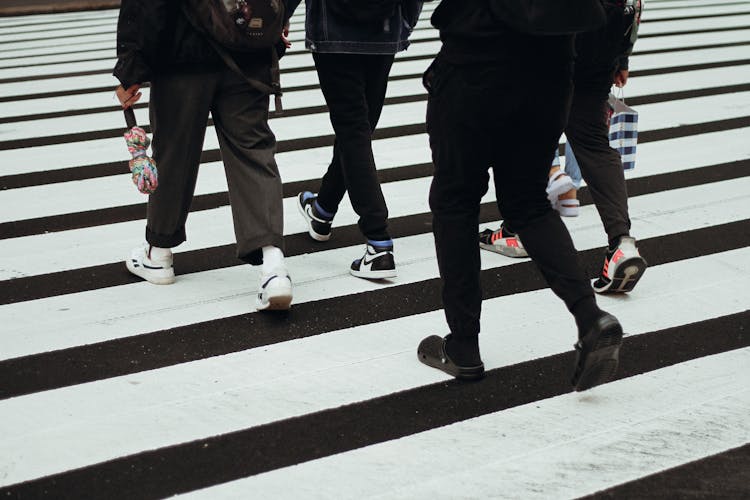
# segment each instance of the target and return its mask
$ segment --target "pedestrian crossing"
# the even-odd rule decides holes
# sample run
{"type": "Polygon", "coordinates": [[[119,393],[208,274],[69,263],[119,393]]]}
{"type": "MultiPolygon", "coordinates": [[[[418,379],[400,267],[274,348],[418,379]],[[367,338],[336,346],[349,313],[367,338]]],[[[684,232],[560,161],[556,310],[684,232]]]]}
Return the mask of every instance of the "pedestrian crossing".
{"type": "MultiPolygon", "coordinates": [[[[299,190],[316,190],[330,158],[333,135],[310,55],[305,51],[302,7],[292,19],[292,48],[281,62],[285,114],[270,121],[279,143],[277,159],[283,180],[287,264],[295,284],[294,306],[288,315],[256,313],[257,271],[236,260],[227,191],[213,127],[209,124],[195,198],[187,224],[188,241],[176,249],[176,285],[155,287],[128,274],[121,260],[143,236],[146,199],[130,185],[122,115],[113,96],[116,10],[0,18],[0,325],[0,496],[10,498],[327,498],[532,498],[713,496],[738,499],[750,495],[750,292],[750,0],[649,0],[632,60],[626,99],[640,114],[637,168],[626,174],[633,234],[651,267],[632,295],[599,297],[600,306],[619,317],[626,331],[618,380],[583,394],[570,392],[575,323],[530,261],[482,252],[483,308],[481,346],[488,377],[477,383],[458,383],[416,361],[416,345],[426,334],[446,334],[427,198],[432,167],[424,122],[426,99],[420,76],[441,45],[428,20],[435,4],[427,3],[409,49],[397,56],[373,147],[389,212],[399,277],[377,283],[350,277],[347,265],[363,251],[355,213],[344,199],[328,243],[311,242],[294,203],[299,190]]],[[[565,220],[590,277],[599,273],[606,236],[585,186],[580,217],[565,220]]],[[[481,206],[479,229],[499,224],[492,185],[481,206]]],[[[140,124],[148,124],[148,87],[136,112],[140,124]]]]}

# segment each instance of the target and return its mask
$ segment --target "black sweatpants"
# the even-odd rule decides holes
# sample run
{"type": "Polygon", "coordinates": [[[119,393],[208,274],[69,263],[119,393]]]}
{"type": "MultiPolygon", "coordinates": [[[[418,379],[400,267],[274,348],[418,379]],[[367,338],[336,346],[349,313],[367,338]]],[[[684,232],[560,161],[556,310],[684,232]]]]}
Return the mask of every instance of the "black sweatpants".
{"type": "Polygon", "coordinates": [[[572,148],[584,179],[600,216],[609,240],[614,242],[618,237],[629,235],[631,224],[628,212],[628,195],[621,158],[618,152],[609,146],[609,111],[608,98],[610,85],[600,89],[594,89],[579,83],[577,77],[568,123],[565,130],[566,137],[572,148]]]}
{"type": "Polygon", "coordinates": [[[359,217],[359,228],[365,237],[372,240],[390,240],[387,230],[388,212],[377,175],[372,149],[371,138],[380,116],[384,102],[389,73],[395,55],[312,53],[322,90],[329,109],[330,119],[336,135],[332,161],[322,181],[317,200],[321,207],[334,214],[347,191],[352,207],[359,217]]]}
{"type": "Polygon", "coordinates": [[[583,298],[593,298],[593,291],[579,261],[569,233],[558,215],[551,207],[545,191],[550,166],[559,137],[565,125],[570,104],[572,61],[566,59],[557,63],[541,62],[532,55],[525,61],[500,62],[456,66],[445,61],[439,55],[425,74],[425,85],[428,90],[427,126],[435,169],[429,197],[433,218],[433,228],[440,274],[443,281],[442,297],[447,321],[453,336],[470,337],[478,335],[482,296],[480,284],[480,251],[476,240],[480,200],[488,189],[489,167],[493,170],[499,208],[508,222],[519,234],[528,252],[555,293],[562,298],[570,311],[583,298]]]}

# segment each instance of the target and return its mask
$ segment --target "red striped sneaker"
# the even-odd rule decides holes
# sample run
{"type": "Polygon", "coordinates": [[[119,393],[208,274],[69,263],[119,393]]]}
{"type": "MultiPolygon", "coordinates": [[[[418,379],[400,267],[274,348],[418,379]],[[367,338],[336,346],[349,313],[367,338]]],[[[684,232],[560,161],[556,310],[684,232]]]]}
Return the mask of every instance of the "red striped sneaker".
{"type": "Polygon", "coordinates": [[[617,247],[613,250],[608,250],[600,277],[593,284],[594,290],[598,293],[624,293],[632,291],[645,272],[648,263],[641,256],[636,246],[634,238],[626,236],[621,238],[617,247]]]}
{"type": "Polygon", "coordinates": [[[495,231],[487,229],[479,233],[479,244],[480,248],[511,257],[519,258],[528,256],[528,255],[518,235],[509,231],[502,225],[499,229],[495,231]]]}

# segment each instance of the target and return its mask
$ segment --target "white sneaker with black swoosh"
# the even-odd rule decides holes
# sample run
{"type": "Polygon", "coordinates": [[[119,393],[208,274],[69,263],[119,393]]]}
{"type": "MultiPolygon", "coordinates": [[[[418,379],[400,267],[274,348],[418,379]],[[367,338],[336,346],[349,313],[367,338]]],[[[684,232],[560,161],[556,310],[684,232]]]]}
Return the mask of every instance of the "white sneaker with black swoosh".
{"type": "Polygon", "coordinates": [[[276,268],[273,272],[261,276],[256,303],[256,310],[289,310],[293,299],[292,282],[287,269],[283,265],[276,268]]]}
{"type": "Polygon", "coordinates": [[[351,266],[350,272],[353,276],[368,279],[377,279],[392,278],[396,276],[396,271],[392,245],[385,247],[377,247],[368,243],[363,257],[354,261],[351,266]]]}
{"type": "Polygon", "coordinates": [[[133,274],[140,277],[153,284],[162,285],[171,284],[175,282],[175,276],[173,266],[173,257],[171,251],[161,258],[152,257],[152,247],[147,243],[132,250],[129,258],[125,261],[127,269],[133,274]]]}

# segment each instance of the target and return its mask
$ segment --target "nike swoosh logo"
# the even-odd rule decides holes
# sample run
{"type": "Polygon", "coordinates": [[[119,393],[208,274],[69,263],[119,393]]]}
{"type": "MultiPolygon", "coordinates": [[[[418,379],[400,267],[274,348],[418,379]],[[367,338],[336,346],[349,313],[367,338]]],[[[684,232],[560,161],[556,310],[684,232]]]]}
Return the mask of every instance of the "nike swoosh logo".
{"type": "Polygon", "coordinates": [[[386,254],[388,252],[382,252],[377,254],[370,260],[368,260],[367,257],[370,254],[366,254],[363,258],[363,261],[362,261],[364,265],[369,266],[378,258],[386,254]]]}

